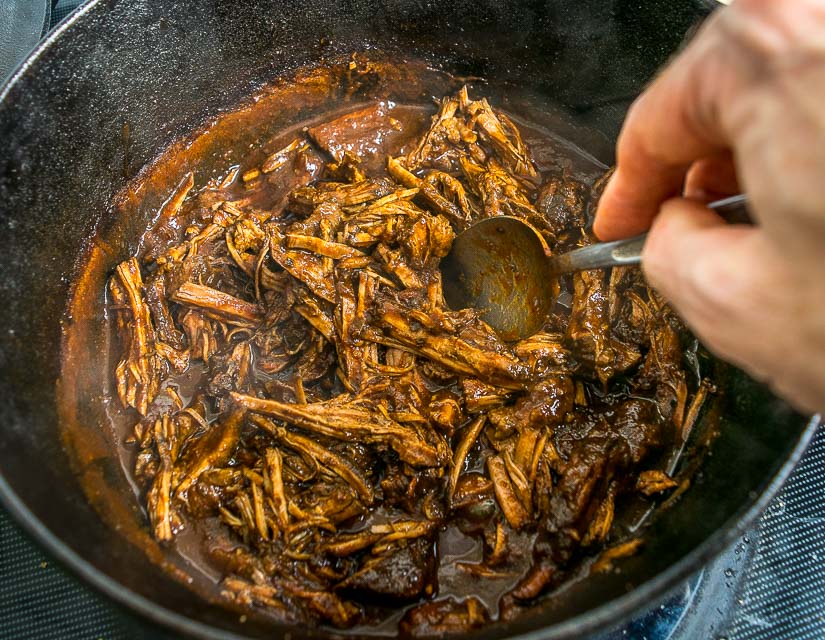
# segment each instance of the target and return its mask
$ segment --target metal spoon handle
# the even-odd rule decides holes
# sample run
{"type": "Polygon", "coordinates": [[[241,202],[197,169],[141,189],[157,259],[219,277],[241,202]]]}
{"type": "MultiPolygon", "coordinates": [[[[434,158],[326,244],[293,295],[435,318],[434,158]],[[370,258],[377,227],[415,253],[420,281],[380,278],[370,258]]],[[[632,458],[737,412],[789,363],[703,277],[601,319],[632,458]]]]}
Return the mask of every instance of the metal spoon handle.
{"type": "MultiPolygon", "coordinates": [[[[639,264],[641,260],[641,254],[647,235],[646,233],[634,237],[617,241],[595,244],[571,251],[562,255],[550,257],[551,269],[555,274],[560,274],[597,268],[639,264]]],[[[745,195],[737,195],[712,202],[708,206],[729,223],[734,224],[751,224],[752,222],[746,207],[747,199],[745,195]]]]}

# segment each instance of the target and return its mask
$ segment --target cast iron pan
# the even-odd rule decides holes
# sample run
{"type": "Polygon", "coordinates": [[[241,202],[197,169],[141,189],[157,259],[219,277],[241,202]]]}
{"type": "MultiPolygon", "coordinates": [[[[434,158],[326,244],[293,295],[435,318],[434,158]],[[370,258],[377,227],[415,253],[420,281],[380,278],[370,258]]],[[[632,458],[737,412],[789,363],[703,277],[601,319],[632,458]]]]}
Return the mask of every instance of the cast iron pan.
{"type": "MultiPolygon", "coordinates": [[[[185,135],[278,76],[355,51],[421,61],[456,74],[486,78],[502,98],[524,92],[554,105],[572,130],[587,131],[591,151],[607,163],[626,105],[708,9],[702,2],[651,0],[640,13],[639,3],[622,0],[475,1],[431,2],[427,0],[271,0],[101,0],[90,3],[52,35],[0,92],[0,300],[0,493],[5,506],[50,552],[106,594],[151,619],[186,633],[208,638],[267,637],[318,637],[323,632],[239,622],[237,614],[204,601],[151,561],[92,508],[77,479],[61,433],[56,399],[63,328],[95,320],[64,313],[77,263],[98,228],[117,223],[112,198],[171,141],[185,135]]],[[[690,491],[651,525],[643,552],[621,564],[620,570],[574,586],[525,619],[488,628],[477,637],[573,638],[621,621],[639,608],[653,602],[743,532],[766,505],[800,455],[816,427],[745,376],[732,371],[722,401],[719,434],[690,491]]],[[[123,472],[103,456],[86,458],[82,472],[96,471],[113,492],[125,486],[123,472]]],[[[114,265],[124,248],[102,248],[102,260],[114,265]]],[[[137,519],[136,510],[124,507],[123,518],[137,519]]]]}

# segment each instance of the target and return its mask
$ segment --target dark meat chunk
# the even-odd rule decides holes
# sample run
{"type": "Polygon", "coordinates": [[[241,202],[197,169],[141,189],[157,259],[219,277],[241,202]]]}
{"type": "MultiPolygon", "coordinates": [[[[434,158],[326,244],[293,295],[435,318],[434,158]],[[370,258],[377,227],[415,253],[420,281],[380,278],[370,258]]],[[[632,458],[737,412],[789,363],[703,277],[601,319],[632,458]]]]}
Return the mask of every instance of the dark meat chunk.
{"type": "Polygon", "coordinates": [[[523,396],[511,407],[492,409],[488,414],[490,422],[500,433],[512,434],[516,429],[528,427],[547,427],[560,423],[573,408],[574,391],[573,382],[569,376],[553,376],[533,385],[527,395],[523,396]]]}
{"type": "Polygon", "coordinates": [[[496,501],[493,482],[479,472],[470,472],[460,476],[456,483],[456,487],[450,504],[461,516],[473,521],[483,521],[491,517],[496,511],[496,501]]]}
{"type": "Polygon", "coordinates": [[[349,153],[358,158],[365,159],[372,157],[383,159],[391,149],[397,148],[421,130],[423,122],[416,122],[406,118],[404,122],[395,117],[392,103],[380,102],[346,114],[330,121],[309,128],[308,132],[312,139],[333,158],[339,162],[343,160],[345,153],[349,153]]]}
{"type": "Polygon", "coordinates": [[[242,390],[246,388],[251,372],[253,355],[251,343],[244,341],[227,347],[219,353],[215,354],[209,361],[210,372],[211,376],[207,388],[207,392],[215,396],[219,396],[229,392],[242,390]]]}
{"type": "Polygon", "coordinates": [[[606,276],[603,271],[592,270],[579,272],[573,275],[574,288],[572,309],[566,335],[566,340],[574,354],[593,368],[598,379],[605,385],[616,373],[625,371],[638,362],[640,355],[635,348],[616,339],[611,335],[609,319],[609,303],[606,276]]]}
{"type": "Polygon", "coordinates": [[[400,545],[380,556],[368,558],[359,569],[336,587],[337,591],[349,593],[360,600],[384,603],[388,600],[399,602],[405,602],[435,594],[435,557],[430,539],[419,538],[400,545]]]}
{"type": "Polygon", "coordinates": [[[662,422],[662,416],[652,402],[638,399],[631,399],[621,404],[609,418],[612,428],[620,434],[627,444],[629,451],[631,465],[638,465],[654,450],[663,445],[662,422]]]}
{"type": "Polygon", "coordinates": [[[461,602],[452,597],[431,602],[419,606],[406,613],[399,624],[399,630],[402,636],[409,637],[441,637],[454,634],[466,633],[484,626],[491,619],[486,607],[476,598],[471,596],[461,602]]]}
{"type": "Polygon", "coordinates": [[[535,564],[511,593],[516,600],[527,601],[534,599],[563,579],[579,545],[603,541],[612,524],[615,495],[628,476],[650,452],[661,445],[661,419],[652,403],[641,400],[629,400],[616,409],[595,417],[585,436],[570,432],[558,439],[558,451],[562,457],[555,460],[554,467],[559,479],[547,504],[534,552],[535,564]]]}
{"type": "Polygon", "coordinates": [[[558,531],[569,528],[577,528],[586,524],[582,520],[590,506],[599,500],[601,490],[605,491],[614,474],[630,464],[630,453],[628,444],[619,434],[595,429],[583,439],[575,442],[561,473],[561,477],[551,498],[550,507],[546,526],[549,531],[558,531]]]}
{"type": "Polygon", "coordinates": [[[145,288],[146,302],[150,310],[155,327],[157,338],[171,347],[180,350],[184,348],[183,334],[176,326],[168,305],[165,282],[162,276],[157,276],[148,281],[145,288]]]}
{"type": "Polygon", "coordinates": [[[230,469],[220,469],[212,472],[205,472],[189,490],[187,497],[188,511],[196,517],[201,518],[217,515],[220,507],[230,494],[239,489],[240,473],[230,469]],[[208,477],[213,472],[218,477],[208,477]]]}
{"type": "Polygon", "coordinates": [[[616,267],[611,270],[608,295],[609,299],[609,314],[612,333],[619,340],[628,344],[640,347],[646,343],[649,330],[653,321],[651,317],[652,313],[648,302],[647,287],[641,274],[638,269],[627,267],[616,267]]]}
{"type": "Polygon", "coordinates": [[[574,243],[580,235],[580,230],[587,225],[585,206],[587,195],[585,184],[568,177],[552,177],[540,188],[535,208],[544,216],[551,231],[558,240],[564,239],[563,244],[565,248],[574,243]]]}
{"type": "Polygon", "coordinates": [[[661,414],[666,417],[675,419],[677,427],[681,427],[682,414],[686,403],[687,390],[684,370],[682,366],[682,349],[679,334],[670,323],[676,321],[666,315],[661,322],[656,323],[649,334],[650,346],[637,378],[638,388],[644,390],[654,389],[654,396],[661,414]]]}

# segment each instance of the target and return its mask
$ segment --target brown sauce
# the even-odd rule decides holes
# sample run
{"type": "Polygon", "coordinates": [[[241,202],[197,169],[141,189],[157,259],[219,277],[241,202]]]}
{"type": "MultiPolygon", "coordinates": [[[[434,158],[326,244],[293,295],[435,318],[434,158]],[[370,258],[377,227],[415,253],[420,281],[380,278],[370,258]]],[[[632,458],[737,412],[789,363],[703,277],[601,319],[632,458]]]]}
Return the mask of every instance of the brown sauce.
{"type": "Polygon", "coordinates": [[[120,467],[134,494],[153,538],[195,590],[223,597],[231,606],[289,622],[329,625],[371,635],[456,633],[517,616],[581,573],[603,570],[638,546],[622,522],[632,522],[650,506],[644,496],[667,495],[679,484],[659,469],[674,444],[681,445],[710,387],[691,388],[683,364],[684,329],[634,270],[583,273],[562,280],[557,304],[540,334],[516,344],[505,344],[470,311],[449,311],[440,303],[438,265],[452,235],[482,216],[507,214],[525,217],[559,250],[590,242],[588,209],[598,196],[605,167],[558,135],[460,94],[439,104],[401,104],[388,100],[349,104],[250,142],[248,154],[218,162],[206,181],[183,170],[124,263],[109,278],[103,355],[105,410],[120,467]],[[401,169],[388,169],[387,156],[401,160],[401,169]],[[397,228],[375,226],[392,216],[397,228]],[[378,374],[363,364],[376,358],[378,374]],[[461,443],[476,428],[468,448],[461,443]],[[416,186],[429,179],[430,192],[416,186]]]}

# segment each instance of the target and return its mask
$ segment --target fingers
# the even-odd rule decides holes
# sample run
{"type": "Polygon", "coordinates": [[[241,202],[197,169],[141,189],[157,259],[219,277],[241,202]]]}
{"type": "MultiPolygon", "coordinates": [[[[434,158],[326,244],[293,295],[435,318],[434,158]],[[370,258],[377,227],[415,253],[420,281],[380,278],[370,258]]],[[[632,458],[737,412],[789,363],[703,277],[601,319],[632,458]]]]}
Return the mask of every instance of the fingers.
{"type": "Polygon", "coordinates": [[[617,168],[600,201],[593,230],[603,241],[636,234],[648,228],[663,201],[682,193],[686,173],[694,161],[709,156],[714,156],[728,147],[730,142],[718,121],[716,105],[717,96],[730,81],[731,75],[720,62],[716,21],[712,19],[688,47],[636,101],[628,114],[617,144],[617,168]]]}
{"type": "MultiPolygon", "coordinates": [[[[730,148],[736,152],[739,175],[760,220],[774,211],[789,212],[813,227],[822,222],[821,207],[812,192],[821,193],[822,180],[809,178],[820,170],[824,147],[820,143],[825,124],[821,105],[825,90],[825,39],[822,35],[825,24],[825,4],[820,0],[799,0],[790,4],[751,0],[741,0],[715,13],[681,55],[652,84],[630,109],[617,145],[617,169],[600,200],[593,231],[604,241],[635,234],[647,228],[664,200],[682,193],[686,175],[695,162],[713,158],[730,148]],[[787,174],[799,184],[777,188],[777,177],[787,174]],[[798,207],[800,199],[815,205],[798,207]]],[[[778,224],[774,236],[811,252],[813,233],[796,234],[792,227],[778,224]]],[[[697,195],[688,184],[688,196],[697,195]]]]}
{"type": "Polygon", "coordinates": [[[659,204],[664,200],[679,194],[685,171],[685,166],[665,167],[660,165],[657,171],[651,171],[649,180],[641,178],[645,171],[641,167],[657,163],[651,160],[638,157],[631,160],[629,155],[624,161],[620,161],[599,202],[593,228],[597,237],[603,241],[608,241],[640,234],[648,229],[658,210],[659,204]]]}
{"type": "MultiPolygon", "coordinates": [[[[772,243],[766,241],[763,230],[755,227],[726,225],[718,216],[699,203],[675,198],[665,203],[650,232],[643,253],[642,265],[649,283],[667,299],[705,346],[718,356],[744,369],[753,376],[767,382],[778,392],[805,410],[821,409],[824,375],[813,376],[811,368],[820,364],[799,359],[809,348],[804,344],[825,338],[823,330],[816,338],[803,320],[810,315],[800,309],[800,302],[806,300],[799,279],[784,256],[776,252],[772,243]]],[[[818,296],[811,296],[811,305],[818,296]]]]}
{"type": "Polygon", "coordinates": [[[709,350],[771,384],[775,390],[804,410],[825,410],[825,358],[819,357],[825,347],[825,323],[821,322],[825,289],[821,255],[825,231],[823,167],[825,163],[825,118],[822,107],[825,96],[825,3],[821,0],[800,0],[786,5],[760,0],[741,0],[716,13],[690,45],[636,102],[629,113],[617,146],[617,169],[600,200],[593,231],[604,241],[636,234],[652,225],[643,256],[643,268],[650,283],[668,299],[709,350]],[[701,204],[739,191],[746,190],[758,227],[728,226],[701,204]]]}
{"type": "Polygon", "coordinates": [[[685,179],[684,196],[688,199],[707,203],[733,195],[741,193],[738,179],[731,152],[726,151],[718,155],[702,159],[693,164],[688,171],[685,179]]]}
{"type": "Polygon", "coordinates": [[[727,227],[720,217],[699,203],[681,199],[666,201],[647,238],[642,257],[642,266],[649,283],[667,298],[689,323],[702,327],[714,317],[726,303],[732,286],[729,282],[731,274],[716,273],[713,269],[720,269],[727,264],[718,257],[727,255],[730,248],[726,243],[741,241],[742,233],[750,230],[733,227],[727,227]]]}

